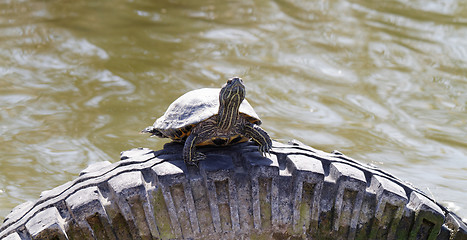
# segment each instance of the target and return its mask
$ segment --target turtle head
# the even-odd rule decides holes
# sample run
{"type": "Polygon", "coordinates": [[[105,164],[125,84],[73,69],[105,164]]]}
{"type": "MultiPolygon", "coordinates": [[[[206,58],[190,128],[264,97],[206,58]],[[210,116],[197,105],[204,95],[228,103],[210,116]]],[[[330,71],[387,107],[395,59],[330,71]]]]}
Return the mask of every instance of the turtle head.
{"type": "Polygon", "coordinates": [[[245,92],[245,87],[241,78],[236,77],[229,79],[226,84],[224,84],[220,92],[219,99],[222,106],[222,103],[226,104],[226,103],[238,105],[239,106],[243,100],[244,100],[246,91],[245,92]]]}
{"type": "Polygon", "coordinates": [[[220,106],[219,107],[219,119],[218,124],[220,129],[227,129],[233,126],[233,124],[237,121],[237,117],[239,112],[239,108],[245,97],[246,92],[245,87],[241,78],[235,77],[228,80],[226,84],[225,83],[220,92],[219,99],[220,106]]]}

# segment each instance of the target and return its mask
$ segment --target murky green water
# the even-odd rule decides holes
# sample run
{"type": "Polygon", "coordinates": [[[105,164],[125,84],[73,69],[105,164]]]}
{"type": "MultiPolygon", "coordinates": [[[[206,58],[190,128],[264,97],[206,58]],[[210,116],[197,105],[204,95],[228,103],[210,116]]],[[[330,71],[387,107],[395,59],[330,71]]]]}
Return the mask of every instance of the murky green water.
{"type": "Polygon", "coordinates": [[[263,120],[265,128],[273,138],[284,142],[292,138],[325,151],[338,150],[360,161],[374,164],[412,183],[467,219],[467,2],[462,0],[434,1],[417,0],[395,1],[341,0],[293,1],[256,1],[251,3],[227,1],[162,1],[124,0],[84,1],[40,1],[0,0],[0,221],[17,204],[38,198],[40,192],[72,180],[87,165],[101,160],[117,161],[121,151],[136,147],[161,148],[166,141],[139,134],[139,130],[149,125],[164,112],[170,102],[187,91],[203,87],[220,87],[229,76],[242,76],[247,86],[247,97],[263,120]]]}

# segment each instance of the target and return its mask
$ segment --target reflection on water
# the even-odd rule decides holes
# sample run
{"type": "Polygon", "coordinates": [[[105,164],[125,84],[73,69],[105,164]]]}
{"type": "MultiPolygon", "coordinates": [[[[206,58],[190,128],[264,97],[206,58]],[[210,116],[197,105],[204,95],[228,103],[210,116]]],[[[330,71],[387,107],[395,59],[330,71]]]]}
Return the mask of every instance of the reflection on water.
{"type": "Polygon", "coordinates": [[[79,171],[91,163],[104,160],[117,161],[120,152],[135,147],[161,148],[166,140],[148,138],[137,133],[162,114],[170,102],[186,91],[203,87],[220,87],[226,78],[236,75],[243,77],[247,87],[247,97],[263,120],[265,129],[276,139],[283,141],[294,138],[325,151],[338,150],[363,162],[374,164],[414,184],[462,216],[467,217],[466,191],[467,181],[467,41],[467,4],[461,0],[439,1],[391,1],[377,2],[358,0],[306,1],[257,1],[248,3],[199,1],[69,1],[41,1],[0,1],[0,207],[0,220],[17,204],[37,198],[41,191],[57,186],[76,177],[79,171]]]}

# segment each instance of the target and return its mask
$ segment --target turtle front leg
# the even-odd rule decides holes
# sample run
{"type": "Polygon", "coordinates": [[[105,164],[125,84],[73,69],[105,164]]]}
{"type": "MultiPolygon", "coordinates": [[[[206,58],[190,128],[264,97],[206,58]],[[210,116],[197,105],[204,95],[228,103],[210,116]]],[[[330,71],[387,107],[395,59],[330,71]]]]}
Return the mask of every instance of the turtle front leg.
{"type": "Polygon", "coordinates": [[[199,152],[196,151],[196,147],[195,146],[199,140],[200,139],[197,134],[190,134],[186,140],[184,145],[183,152],[183,158],[186,164],[196,165],[196,162],[201,160],[205,158],[205,156],[203,153],[199,152]]]}
{"type": "Polygon", "coordinates": [[[256,142],[259,146],[259,152],[264,156],[268,153],[272,147],[272,142],[269,136],[266,131],[265,132],[262,128],[255,124],[247,123],[244,128],[244,134],[245,136],[250,138],[256,142]]]}

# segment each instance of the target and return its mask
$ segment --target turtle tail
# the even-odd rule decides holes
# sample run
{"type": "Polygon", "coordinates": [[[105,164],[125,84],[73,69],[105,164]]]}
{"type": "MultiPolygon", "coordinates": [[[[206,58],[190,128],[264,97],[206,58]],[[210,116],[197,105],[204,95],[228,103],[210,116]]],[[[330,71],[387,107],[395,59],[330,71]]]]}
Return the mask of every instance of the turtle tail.
{"type": "Polygon", "coordinates": [[[141,133],[151,133],[151,136],[157,136],[163,138],[167,136],[165,136],[158,130],[152,126],[149,126],[147,127],[140,132],[141,133]]]}

